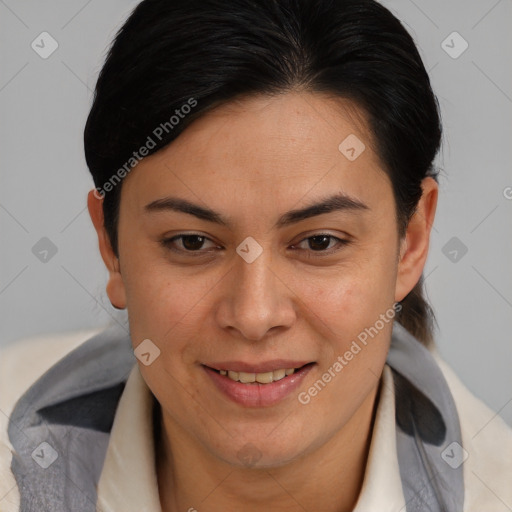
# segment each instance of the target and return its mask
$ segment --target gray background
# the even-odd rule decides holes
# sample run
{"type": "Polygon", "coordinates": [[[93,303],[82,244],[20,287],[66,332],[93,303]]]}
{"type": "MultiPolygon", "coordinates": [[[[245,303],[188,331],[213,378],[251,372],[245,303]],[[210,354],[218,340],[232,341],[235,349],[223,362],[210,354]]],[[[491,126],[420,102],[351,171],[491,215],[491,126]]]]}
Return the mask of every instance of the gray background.
{"type": "MultiPolygon", "coordinates": [[[[0,0],[0,234],[0,344],[5,345],[27,336],[101,326],[121,315],[111,307],[105,292],[107,273],[98,253],[96,237],[86,209],[86,193],[94,186],[84,161],[82,137],[94,86],[108,44],[137,1],[116,0],[100,1],[26,1],[0,0]],[[58,49],[46,59],[41,58],[30,45],[45,30],[58,42],[58,49]],[[50,239],[58,252],[48,253],[46,262],[38,260],[32,249],[42,237],[50,239]]],[[[453,1],[394,0],[382,2],[404,22],[418,44],[441,105],[445,134],[439,164],[442,169],[438,211],[432,235],[430,253],[425,271],[427,292],[440,324],[436,340],[440,353],[472,391],[512,425],[512,267],[512,125],[511,121],[512,103],[512,4],[511,0],[453,1]],[[470,45],[465,52],[455,58],[465,44],[455,31],[470,45]]]]}

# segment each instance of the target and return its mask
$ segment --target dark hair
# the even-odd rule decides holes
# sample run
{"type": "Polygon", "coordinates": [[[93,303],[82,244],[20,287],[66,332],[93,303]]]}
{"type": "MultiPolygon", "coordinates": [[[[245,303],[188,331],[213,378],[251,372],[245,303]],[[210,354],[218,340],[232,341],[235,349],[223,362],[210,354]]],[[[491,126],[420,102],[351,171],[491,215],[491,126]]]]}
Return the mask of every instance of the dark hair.
{"type": "MultiPolygon", "coordinates": [[[[133,152],[146,145],[148,156],[166,146],[197,118],[217,106],[236,98],[255,94],[272,95],[294,90],[321,92],[351,100],[366,114],[374,140],[375,148],[392,183],[396,206],[398,231],[401,239],[422,194],[421,181],[426,176],[437,177],[433,162],[441,142],[441,124],[438,104],[431,87],[429,78],[413,40],[397,18],[374,0],[144,0],[135,9],[116,35],[98,79],[93,102],[84,131],[85,157],[96,187],[104,198],[103,208],[106,228],[114,251],[117,256],[117,225],[121,185],[115,186],[136,162],[133,152]],[[183,108],[195,102],[195,108],[183,108]]],[[[431,344],[433,312],[424,297],[421,278],[402,303],[402,308],[396,319],[424,344],[431,344]]]]}

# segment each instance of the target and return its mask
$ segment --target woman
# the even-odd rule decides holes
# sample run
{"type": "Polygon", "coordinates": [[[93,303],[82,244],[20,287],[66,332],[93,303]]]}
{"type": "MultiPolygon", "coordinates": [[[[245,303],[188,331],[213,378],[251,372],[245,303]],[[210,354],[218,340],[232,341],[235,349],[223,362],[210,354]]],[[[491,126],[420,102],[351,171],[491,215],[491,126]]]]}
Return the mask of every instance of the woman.
{"type": "Polygon", "coordinates": [[[109,277],[106,291],[114,307],[128,310],[129,332],[118,326],[100,332],[59,360],[15,400],[6,437],[9,475],[16,497],[10,500],[12,510],[191,511],[249,510],[254,511],[452,511],[511,510],[512,504],[510,451],[512,432],[502,420],[471,394],[434,351],[431,311],[422,294],[422,278],[437,201],[437,175],[432,163],[440,145],[441,129],[437,103],[414,42],[398,20],[381,5],[371,0],[145,1],[139,4],[117,35],[99,77],[84,136],[86,160],[96,185],[87,202],[109,277]]]}

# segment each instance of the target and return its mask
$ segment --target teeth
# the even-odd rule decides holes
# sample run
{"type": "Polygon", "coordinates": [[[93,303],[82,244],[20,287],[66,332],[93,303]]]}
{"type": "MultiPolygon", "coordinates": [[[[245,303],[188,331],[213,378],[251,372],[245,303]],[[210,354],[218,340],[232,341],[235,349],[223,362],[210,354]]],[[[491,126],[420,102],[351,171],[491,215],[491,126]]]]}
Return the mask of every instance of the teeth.
{"type": "MultiPolygon", "coordinates": [[[[280,369],[272,372],[273,379],[274,381],[279,380],[280,380],[286,376],[286,369],[280,369]]],[[[293,371],[295,370],[293,369],[292,369],[293,371]]]]}
{"type": "Polygon", "coordinates": [[[261,373],[257,373],[237,372],[229,370],[221,370],[219,371],[221,375],[228,376],[232,380],[244,383],[252,383],[257,382],[263,384],[268,384],[280,380],[286,376],[293,374],[295,370],[293,367],[288,369],[280,369],[269,372],[261,373]]]}
{"type": "Polygon", "coordinates": [[[274,372],[268,372],[264,373],[261,373],[255,374],[255,380],[256,382],[264,384],[271,383],[275,380],[277,380],[278,379],[274,379],[274,372]]]}

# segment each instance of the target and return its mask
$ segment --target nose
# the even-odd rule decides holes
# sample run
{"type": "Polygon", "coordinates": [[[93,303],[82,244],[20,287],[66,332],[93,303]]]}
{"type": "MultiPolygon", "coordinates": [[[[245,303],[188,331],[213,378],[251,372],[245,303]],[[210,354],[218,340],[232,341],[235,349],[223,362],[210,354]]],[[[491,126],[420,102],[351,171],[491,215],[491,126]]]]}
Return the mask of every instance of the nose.
{"type": "Polygon", "coordinates": [[[257,341],[266,337],[271,330],[273,335],[278,330],[285,330],[293,324],[296,316],[293,298],[295,294],[286,286],[284,274],[279,275],[279,270],[276,265],[272,265],[270,251],[265,249],[257,259],[250,263],[237,255],[233,267],[224,280],[221,301],[217,310],[217,321],[222,328],[237,331],[241,337],[253,341],[257,341]]]}

